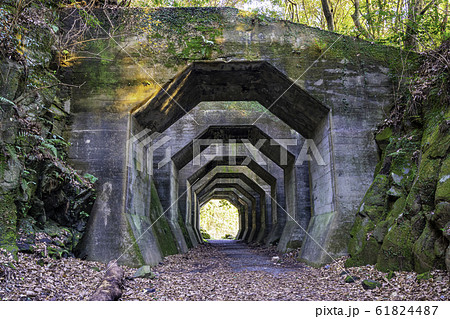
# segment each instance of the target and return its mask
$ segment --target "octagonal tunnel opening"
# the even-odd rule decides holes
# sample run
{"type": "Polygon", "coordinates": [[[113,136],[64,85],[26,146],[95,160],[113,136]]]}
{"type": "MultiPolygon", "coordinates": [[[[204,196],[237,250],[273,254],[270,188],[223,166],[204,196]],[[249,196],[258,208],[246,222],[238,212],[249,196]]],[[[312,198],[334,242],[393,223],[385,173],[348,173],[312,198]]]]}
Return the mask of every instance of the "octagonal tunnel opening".
{"type": "Polygon", "coordinates": [[[229,201],[225,199],[210,199],[201,206],[200,211],[200,230],[203,240],[214,239],[220,239],[231,240],[236,239],[239,229],[239,213],[238,208],[229,201]]]}
{"type": "MultiPolygon", "coordinates": [[[[194,63],[133,112],[130,124],[130,136],[136,136],[136,140],[130,147],[130,168],[128,178],[127,211],[131,213],[130,218],[134,236],[140,238],[140,243],[155,242],[155,246],[164,246],[169,238],[159,239],[160,235],[155,231],[155,239],[142,237],[140,227],[146,211],[150,211],[149,225],[155,217],[152,212],[158,210],[165,212],[164,217],[157,220],[166,222],[168,227],[155,224],[155,229],[162,228],[171,233],[178,252],[185,252],[202,240],[199,231],[199,209],[202,204],[191,189],[197,182],[188,180],[199,168],[193,167],[193,140],[221,139],[226,144],[238,143],[256,146],[260,140],[266,141],[256,151],[269,158],[270,165],[263,168],[278,181],[272,185],[266,198],[274,198],[274,203],[266,203],[260,194],[250,195],[242,229],[242,237],[248,242],[257,241],[266,244],[275,244],[283,252],[287,247],[303,245],[304,230],[308,227],[312,203],[327,196],[310,196],[311,182],[324,188],[332,189],[320,181],[324,179],[331,181],[329,170],[320,176],[315,176],[322,172],[312,162],[313,168],[308,168],[309,163],[297,167],[295,154],[299,154],[305,138],[315,139],[320,152],[325,153],[329,146],[327,121],[328,109],[300,88],[292,84],[291,80],[266,62],[256,63],[194,63]],[[276,140],[280,138],[295,138],[297,152],[291,153],[276,140]],[[150,141],[163,145],[167,140],[172,152],[168,159],[167,165],[159,166],[166,158],[166,147],[153,150],[150,141]],[[158,200],[148,202],[145,189],[156,188],[158,200]],[[221,107],[208,109],[203,114],[199,103],[215,103],[221,107]],[[137,144],[145,144],[142,154],[135,152],[137,144]],[[281,92],[286,92],[280,99],[274,100],[281,92]],[[286,164],[282,160],[282,153],[287,155],[286,164]],[[156,202],[161,209],[154,208],[156,202]]],[[[322,207],[314,205],[316,212],[333,210],[322,207]]],[[[147,244],[141,244],[141,250],[149,250],[147,244]]],[[[201,144],[200,154],[208,147],[201,144]]],[[[173,252],[161,252],[163,257],[173,252]]],[[[237,156],[244,156],[236,151],[237,156]]]]}

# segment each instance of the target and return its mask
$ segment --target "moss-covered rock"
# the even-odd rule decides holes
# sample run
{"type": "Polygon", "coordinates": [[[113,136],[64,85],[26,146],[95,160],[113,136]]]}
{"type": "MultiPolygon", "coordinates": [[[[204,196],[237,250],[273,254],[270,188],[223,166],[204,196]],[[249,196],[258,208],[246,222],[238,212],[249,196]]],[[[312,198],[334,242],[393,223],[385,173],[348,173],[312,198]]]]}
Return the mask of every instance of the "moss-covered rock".
{"type": "Polygon", "coordinates": [[[388,232],[384,240],[377,258],[377,268],[384,272],[401,269],[401,270],[412,271],[414,267],[413,255],[412,251],[415,238],[412,238],[411,231],[411,225],[409,221],[405,221],[400,224],[394,224],[388,232]]]}
{"type": "Polygon", "coordinates": [[[435,202],[444,201],[450,202],[450,157],[447,157],[443,162],[439,173],[439,177],[436,189],[435,198],[435,202]]]}
{"type": "Polygon", "coordinates": [[[382,151],[384,151],[389,143],[393,132],[392,133],[392,129],[389,127],[385,127],[383,130],[376,134],[375,139],[377,143],[377,144],[382,151]]]}
{"type": "MultiPolygon", "coordinates": [[[[448,70],[438,67],[420,69],[418,73],[426,79],[417,78],[419,90],[410,92],[405,96],[405,105],[393,109],[390,117],[396,124],[389,127],[382,126],[375,138],[382,152],[382,157],[376,168],[374,183],[379,180],[380,175],[390,177],[387,186],[387,199],[383,208],[379,203],[375,214],[373,204],[367,205],[367,199],[378,199],[384,195],[384,188],[370,188],[364,198],[364,208],[358,212],[352,231],[349,246],[350,257],[346,263],[356,265],[357,257],[362,256],[363,247],[369,246],[367,242],[372,237],[381,247],[377,254],[377,267],[381,270],[414,270],[422,272],[437,268],[449,267],[450,212],[450,125],[449,96],[445,94],[436,95],[433,85],[440,88],[447,85],[448,70]],[[364,218],[370,218],[374,224],[373,228],[365,228],[364,218]],[[415,98],[409,99],[409,94],[415,98]],[[368,211],[361,214],[364,209],[368,211]],[[412,113],[413,108],[416,112],[412,113]]],[[[447,43],[438,55],[448,55],[447,43]]],[[[425,67],[437,62],[431,60],[425,67]]]]}
{"type": "Polygon", "coordinates": [[[366,207],[377,206],[385,206],[386,194],[389,185],[388,176],[379,174],[375,177],[374,181],[368,190],[365,196],[364,195],[363,203],[360,210],[360,214],[363,215],[368,208],[366,207]]]}
{"type": "Polygon", "coordinates": [[[448,153],[450,146],[450,139],[448,119],[444,119],[442,116],[441,110],[438,106],[426,114],[428,124],[425,130],[422,142],[424,155],[430,158],[441,158],[445,157],[448,153]]]}
{"type": "Polygon", "coordinates": [[[363,280],[361,284],[365,290],[372,290],[378,287],[381,287],[382,285],[382,284],[376,281],[372,280],[363,280]]]}
{"type": "Polygon", "coordinates": [[[445,250],[448,245],[448,241],[441,237],[428,223],[424,230],[418,239],[413,245],[415,271],[419,273],[425,272],[431,270],[435,268],[441,269],[445,268],[444,260],[445,250]]]}
{"type": "Polygon", "coordinates": [[[134,278],[145,278],[152,279],[156,277],[156,276],[152,271],[151,266],[147,265],[144,265],[140,267],[133,275],[134,278]]]}
{"type": "MultiPolygon", "coordinates": [[[[444,236],[446,235],[445,230],[446,226],[450,221],[450,202],[441,202],[436,205],[436,206],[435,210],[431,217],[431,221],[435,226],[435,228],[442,230],[444,236]]],[[[450,238],[447,237],[447,239],[450,239],[450,238]]]]}
{"type": "Polygon", "coordinates": [[[389,186],[389,180],[388,176],[379,174],[375,179],[365,196],[362,203],[357,217],[350,233],[350,238],[348,246],[350,257],[345,263],[346,267],[358,266],[377,263],[377,255],[381,247],[381,244],[388,230],[403,210],[405,201],[404,197],[397,199],[392,206],[391,210],[387,211],[387,190],[389,186]]]}
{"type": "Polygon", "coordinates": [[[440,159],[432,159],[425,157],[423,157],[419,167],[418,176],[407,198],[406,206],[406,210],[409,214],[414,215],[419,211],[431,211],[434,206],[436,187],[438,180],[440,164],[440,159]]]}
{"type": "Polygon", "coordinates": [[[8,195],[0,195],[0,247],[6,250],[15,254],[18,250],[16,243],[16,239],[17,213],[16,206],[14,202],[14,197],[10,194],[8,195]]]}
{"type": "Polygon", "coordinates": [[[351,258],[347,259],[345,263],[345,267],[350,267],[361,266],[369,264],[375,264],[377,261],[377,254],[381,246],[374,238],[370,237],[369,239],[362,242],[361,248],[355,253],[351,255],[351,258]]]}

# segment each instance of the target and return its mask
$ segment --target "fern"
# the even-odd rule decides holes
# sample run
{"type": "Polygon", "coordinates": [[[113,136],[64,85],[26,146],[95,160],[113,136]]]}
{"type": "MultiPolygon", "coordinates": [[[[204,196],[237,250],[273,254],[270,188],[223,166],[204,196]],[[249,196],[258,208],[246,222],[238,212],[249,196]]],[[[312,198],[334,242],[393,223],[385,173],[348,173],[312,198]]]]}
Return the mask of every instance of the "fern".
{"type": "Polygon", "coordinates": [[[11,105],[15,106],[15,103],[8,99],[1,96],[0,97],[0,102],[5,103],[11,104],[11,105]]]}
{"type": "MultiPolygon", "coordinates": [[[[5,98],[1,96],[0,97],[0,103],[5,103],[10,104],[14,106],[15,106],[15,103],[6,98],[5,98]]],[[[3,108],[0,105],[0,110],[3,112],[5,112],[3,108]]]]}
{"type": "Polygon", "coordinates": [[[55,157],[58,157],[58,153],[56,147],[53,145],[49,143],[43,142],[41,145],[52,152],[55,157]]]}

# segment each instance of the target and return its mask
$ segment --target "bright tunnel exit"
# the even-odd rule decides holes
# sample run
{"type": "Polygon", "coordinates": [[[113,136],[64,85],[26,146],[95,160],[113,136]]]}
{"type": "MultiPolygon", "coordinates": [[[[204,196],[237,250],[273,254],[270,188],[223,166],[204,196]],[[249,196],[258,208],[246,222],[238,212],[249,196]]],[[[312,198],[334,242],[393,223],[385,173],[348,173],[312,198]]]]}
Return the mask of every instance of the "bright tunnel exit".
{"type": "Polygon", "coordinates": [[[227,200],[221,199],[212,199],[200,208],[200,226],[202,237],[205,239],[234,239],[238,233],[239,227],[239,214],[237,208],[227,200]]]}

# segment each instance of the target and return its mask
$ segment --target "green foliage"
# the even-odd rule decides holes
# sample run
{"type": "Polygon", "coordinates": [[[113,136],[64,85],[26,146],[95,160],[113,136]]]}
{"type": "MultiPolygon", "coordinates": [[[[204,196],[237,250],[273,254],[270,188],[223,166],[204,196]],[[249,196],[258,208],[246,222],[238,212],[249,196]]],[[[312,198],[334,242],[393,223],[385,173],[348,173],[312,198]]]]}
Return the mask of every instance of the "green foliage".
{"type": "Polygon", "coordinates": [[[203,239],[206,240],[211,239],[211,235],[206,232],[203,228],[200,228],[200,232],[203,239]]]}
{"type": "Polygon", "coordinates": [[[434,277],[430,274],[429,270],[428,272],[425,272],[417,275],[417,281],[425,281],[430,279],[434,277]]]}
{"type": "Polygon", "coordinates": [[[205,7],[226,6],[235,6],[241,4],[247,3],[248,0],[192,0],[132,0],[131,3],[132,6],[138,6],[143,7],[141,6],[158,7],[205,7]]]}
{"type": "Polygon", "coordinates": [[[82,211],[78,214],[80,214],[80,217],[84,218],[88,218],[89,217],[89,213],[85,212],[86,211],[82,211]]]}
{"type": "Polygon", "coordinates": [[[15,103],[4,97],[0,96],[0,103],[5,103],[15,106],[15,103]]]}
{"type": "MultiPolygon", "coordinates": [[[[450,29],[448,21],[448,1],[437,1],[429,2],[408,0],[370,1],[340,0],[328,0],[329,8],[332,12],[332,18],[334,27],[332,31],[347,35],[360,37],[367,40],[389,45],[408,48],[421,51],[437,47],[441,42],[450,37],[450,29]]],[[[233,7],[250,11],[241,11],[240,15],[263,21],[272,18],[283,18],[290,21],[324,29],[328,29],[327,21],[324,14],[324,0],[271,0],[267,1],[231,0],[132,0],[131,5],[138,7],[233,7]]]]}
{"type": "MultiPolygon", "coordinates": [[[[210,200],[207,204],[202,207],[200,211],[200,226],[206,235],[210,236],[211,239],[220,239],[225,238],[230,239],[236,235],[239,227],[239,215],[236,207],[226,200],[210,200]]],[[[202,232],[203,237],[205,237],[202,232]]]]}
{"type": "Polygon", "coordinates": [[[87,173],[85,174],[84,174],[83,178],[84,178],[90,182],[92,184],[93,184],[99,179],[93,175],[92,175],[88,173],[87,173]]]}
{"type": "Polygon", "coordinates": [[[41,144],[42,148],[50,150],[53,155],[53,156],[57,158],[58,156],[58,152],[56,148],[53,144],[45,142],[44,142],[41,144]]]}
{"type": "MultiPolygon", "coordinates": [[[[367,40],[400,47],[404,47],[415,50],[424,50],[436,47],[450,35],[450,30],[448,22],[448,1],[434,1],[428,2],[395,0],[381,1],[329,0],[334,24],[334,31],[347,35],[362,37],[367,40]]],[[[272,0],[272,4],[281,6],[284,10],[286,19],[327,30],[327,22],[325,18],[322,0],[309,0],[305,1],[295,0],[272,0]]]]}

